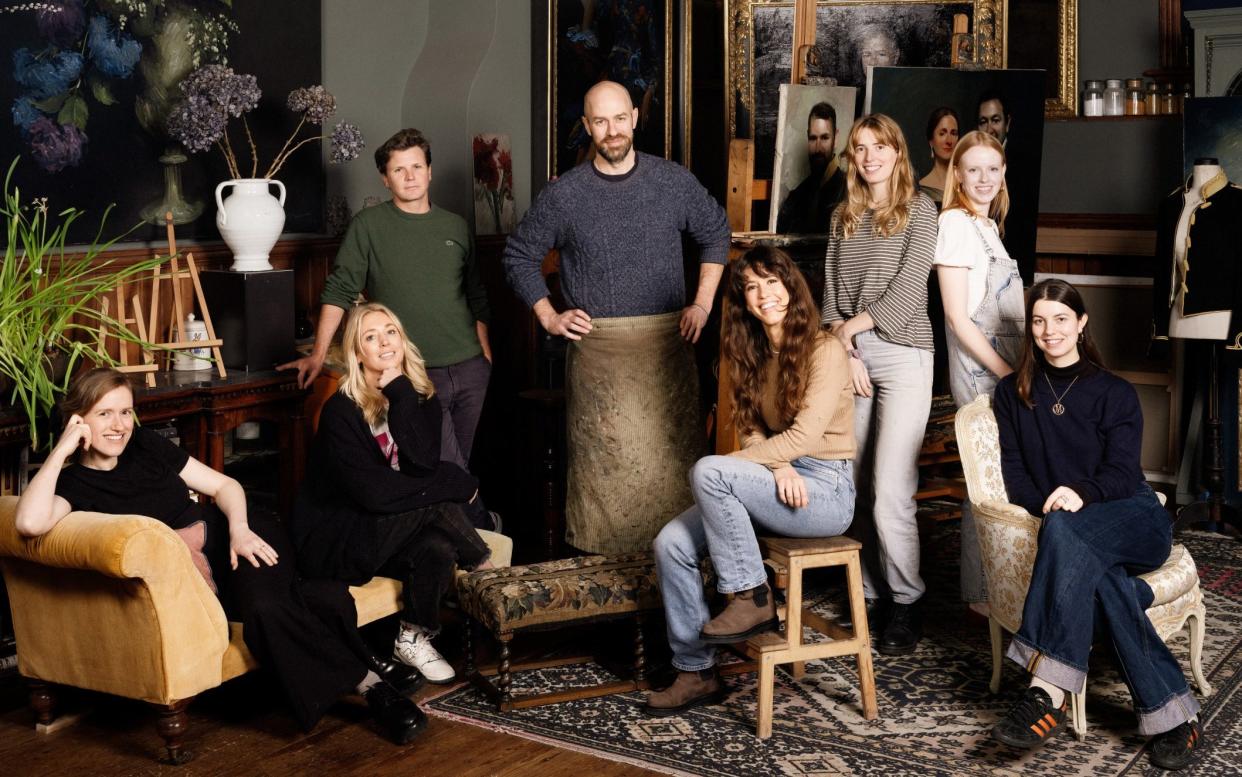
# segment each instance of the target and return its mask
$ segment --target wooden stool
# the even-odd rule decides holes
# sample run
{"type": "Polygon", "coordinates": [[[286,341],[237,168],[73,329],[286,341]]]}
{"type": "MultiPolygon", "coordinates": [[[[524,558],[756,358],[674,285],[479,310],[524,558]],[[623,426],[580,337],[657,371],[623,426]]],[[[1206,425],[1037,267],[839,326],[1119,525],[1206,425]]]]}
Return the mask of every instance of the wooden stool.
{"type": "Polygon", "coordinates": [[[784,635],[770,632],[750,639],[746,644],[746,653],[758,662],[759,676],[757,736],[763,739],[771,736],[775,666],[792,663],[791,672],[796,679],[803,676],[805,661],[848,655],[856,655],[865,720],[875,719],[878,714],[869,634],[863,592],[859,554],[861,542],[845,537],[795,539],[776,537],[760,537],[759,542],[766,561],[776,569],[776,587],[785,590],[784,635]],[[852,632],[802,606],[803,570],[832,566],[846,566],[847,588],[853,627],[852,632]],[[803,644],[803,626],[809,627],[829,637],[830,641],[814,644],[803,644]]]}

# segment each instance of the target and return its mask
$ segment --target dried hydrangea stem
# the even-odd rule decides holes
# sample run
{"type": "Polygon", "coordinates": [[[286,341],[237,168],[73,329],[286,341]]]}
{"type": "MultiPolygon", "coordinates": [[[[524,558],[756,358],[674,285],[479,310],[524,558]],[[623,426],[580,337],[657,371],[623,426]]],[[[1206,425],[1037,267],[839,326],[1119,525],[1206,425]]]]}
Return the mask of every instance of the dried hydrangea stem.
{"type": "Polygon", "coordinates": [[[322,140],[321,136],[316,135],[311,137],[305,138],[292,148],[287,151],[283,156],[279,157],[275,160],[265,176],[267,178],[272,178],[280,168],[294,152],[305,144],[317,141],[322,140]]]}
{"type": "Polygon", "coordinates": [[[249,144],[252,162],[251,175],[252,179],[257,176],[257,168],[258,162],[257,153],[257,149],[245,115],[242,115],[243,126],[245,130],[247,140],[249,144]]]}
{"type": "Polygon", "coordinates": [[[306,120],[304,113],[300,118],[299,123],[295,129],[290,135],[274,159],[264,178],[270,178],[279,170],[288,154],[292,153],[289,149],[290,145],[297,136],[306,120]]]}

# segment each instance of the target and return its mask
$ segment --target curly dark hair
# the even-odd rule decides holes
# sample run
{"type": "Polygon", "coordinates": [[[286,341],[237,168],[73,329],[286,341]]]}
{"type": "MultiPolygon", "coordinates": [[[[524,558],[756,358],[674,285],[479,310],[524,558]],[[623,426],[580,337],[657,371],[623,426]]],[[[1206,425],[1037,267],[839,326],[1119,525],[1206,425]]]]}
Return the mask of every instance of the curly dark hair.
{"type": "Polygon", "coordinates": [[[749,270],[760,277],[778,277],[789,293],[789,304],[783,324],[783,335],[777,359],[781,384],[776,406],[782,422],[788,426],[803,407],[809,376],[809,365],[820,331],[818,310],[803,274],[783,250],[764,246],[752,249],[731,265],[724,312],[722,354],[728,359],[733,387],[733,419],[741,435],[749,434],[762,428],[760,401],[765,365],[771,351],[767,335],[760,321],[748,311],[745,296],[745,271],[749,270]]]}

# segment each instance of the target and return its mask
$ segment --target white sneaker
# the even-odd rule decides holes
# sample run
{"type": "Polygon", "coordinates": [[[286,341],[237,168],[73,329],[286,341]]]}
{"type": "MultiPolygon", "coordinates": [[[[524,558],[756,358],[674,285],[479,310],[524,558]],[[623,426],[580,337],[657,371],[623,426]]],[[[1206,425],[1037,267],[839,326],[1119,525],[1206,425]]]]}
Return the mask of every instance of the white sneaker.
{"type": "Polygon", "coordinates": [[[432,645],[430,636],[424,631],[420,630],[410,632],[403,629],[394,644],[393,658],[416,669],[432,684],[446,684],[454,681],[455,673],[453,668],[432,645]]]}

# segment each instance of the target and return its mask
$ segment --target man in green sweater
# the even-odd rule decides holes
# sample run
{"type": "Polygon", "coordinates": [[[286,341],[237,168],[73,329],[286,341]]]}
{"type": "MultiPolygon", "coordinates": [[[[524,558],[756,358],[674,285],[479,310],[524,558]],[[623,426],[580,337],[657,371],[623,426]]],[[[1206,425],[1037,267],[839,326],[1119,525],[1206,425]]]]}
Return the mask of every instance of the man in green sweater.
{"type": "Polygon", "coordinates": [[[488,336],[489,307],[475,260],[473,234],[463,218],[430,203],[431,153],[430,144],[417,129],[402,129],[375,151],[376,166],[393,199],[361,211],[354,217],[338,251],[332,273],[326,281],[314,347],[309,355],[278,368],[297,368],[300,386],[307,386],[319,374],[335,332],[360,293],[391,308],[421,352],[444,412],[441,457],[466,469],[490,374],[491,352],[488,336]]]}

